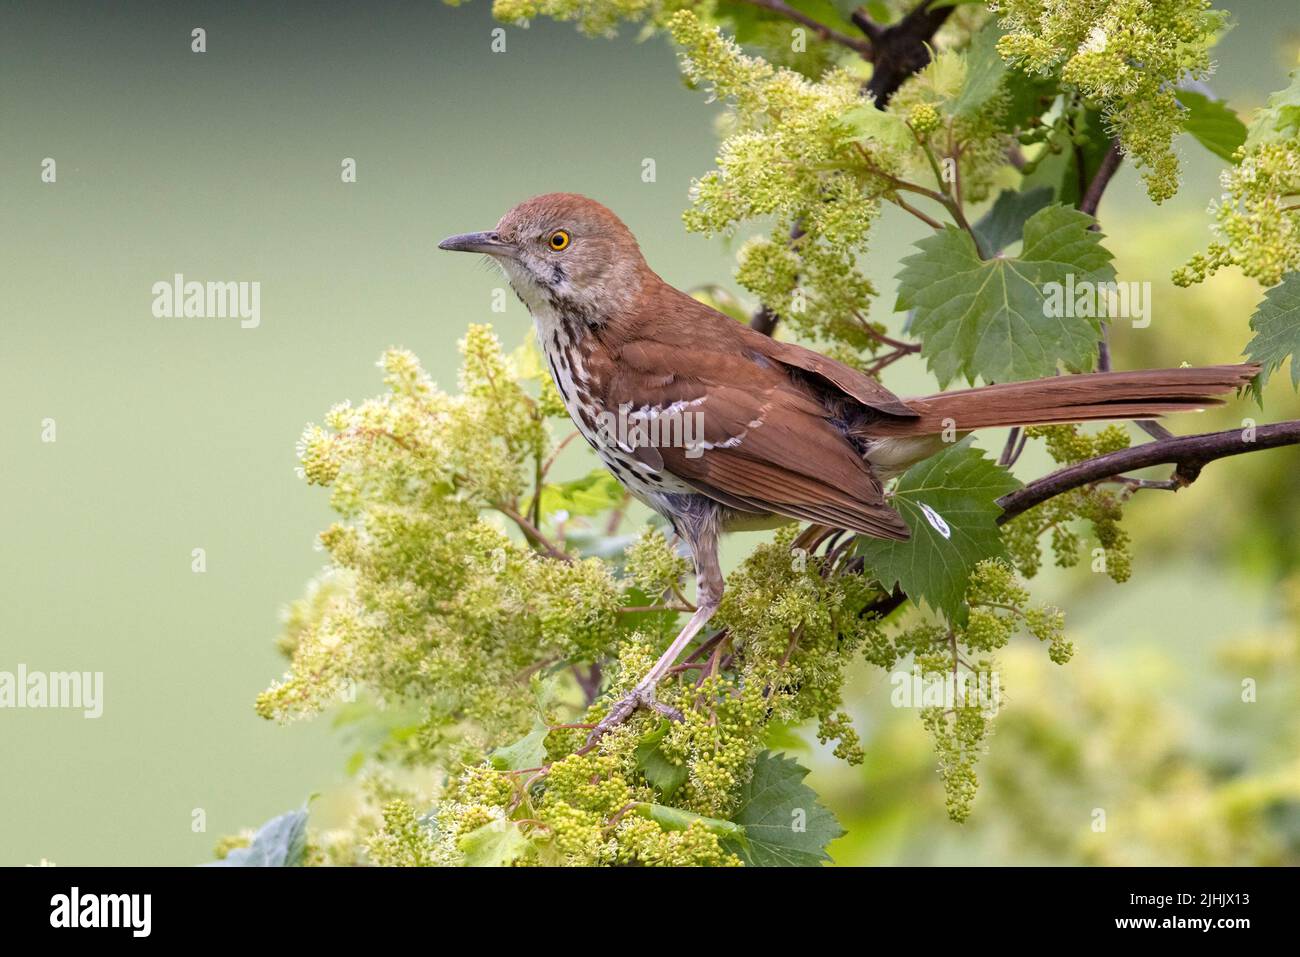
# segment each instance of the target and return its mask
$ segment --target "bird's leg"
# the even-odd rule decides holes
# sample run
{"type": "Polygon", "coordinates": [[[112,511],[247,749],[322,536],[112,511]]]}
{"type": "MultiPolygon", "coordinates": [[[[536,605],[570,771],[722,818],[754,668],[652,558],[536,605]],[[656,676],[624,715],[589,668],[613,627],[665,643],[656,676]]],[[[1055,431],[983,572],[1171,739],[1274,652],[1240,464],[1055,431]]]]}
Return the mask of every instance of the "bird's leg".
{"type": "Polygon", "coordinates": [[[640,707],[650,708],[677,721],[683,717],[677,710],[658,701],[655,696],[655,688],[676,662],[678,657],[708,622],[719,606],[723,593],[723,577],[720,570],[716,525],[709,521],[684,535],[693,553],[697,579],[697,594],[696,609],[687,623],[650,670],[624,698],[620,699],[590,733],[586,744],[592,745],[605,733],[625,721],[640,707]]]}

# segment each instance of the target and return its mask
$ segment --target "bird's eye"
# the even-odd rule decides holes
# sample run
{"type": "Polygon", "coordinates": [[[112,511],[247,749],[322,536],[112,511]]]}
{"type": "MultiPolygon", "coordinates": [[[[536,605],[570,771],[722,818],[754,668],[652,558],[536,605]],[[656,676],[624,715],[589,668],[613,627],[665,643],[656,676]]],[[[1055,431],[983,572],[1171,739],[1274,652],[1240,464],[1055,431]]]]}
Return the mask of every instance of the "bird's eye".
{"type": "Polygon", "coordinates": [[[567,231],[561,229],[556,231],[551,234],[548,240],[549,247],[554,251],[562,251],[570,245],[571,237],[567,231]]]}

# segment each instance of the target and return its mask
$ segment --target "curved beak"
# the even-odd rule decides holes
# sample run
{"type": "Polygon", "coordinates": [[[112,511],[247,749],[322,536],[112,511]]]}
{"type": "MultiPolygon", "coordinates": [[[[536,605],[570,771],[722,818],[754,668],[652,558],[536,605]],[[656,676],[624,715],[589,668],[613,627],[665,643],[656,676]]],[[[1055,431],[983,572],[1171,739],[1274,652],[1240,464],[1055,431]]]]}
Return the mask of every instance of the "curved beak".
{"type": "Polygon", "coordinates": [[[481,231],[450,236],[438,244],[439,249],[454,251],[474,252],[498,256],[512,256],[514,248],[512,244],[502,241],[495,231],[481,231]]]}

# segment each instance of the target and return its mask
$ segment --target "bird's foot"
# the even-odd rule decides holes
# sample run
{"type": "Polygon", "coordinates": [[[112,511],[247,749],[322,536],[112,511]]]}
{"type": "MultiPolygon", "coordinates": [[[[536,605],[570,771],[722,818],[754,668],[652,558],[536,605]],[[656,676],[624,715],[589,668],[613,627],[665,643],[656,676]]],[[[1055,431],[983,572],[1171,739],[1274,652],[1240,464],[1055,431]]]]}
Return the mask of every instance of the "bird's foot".
{"type": "Polygon", "coordinates": [[[677,709],[658,701],[655,695],[655,682],[641,681],[628,695],[616,702],[607,714],[591,731],[586,741],[586,746],[592,746],[606,733],[625,722],[639,708],[647,708],[676,721],[683,721],[683,715],[677,709]]]}

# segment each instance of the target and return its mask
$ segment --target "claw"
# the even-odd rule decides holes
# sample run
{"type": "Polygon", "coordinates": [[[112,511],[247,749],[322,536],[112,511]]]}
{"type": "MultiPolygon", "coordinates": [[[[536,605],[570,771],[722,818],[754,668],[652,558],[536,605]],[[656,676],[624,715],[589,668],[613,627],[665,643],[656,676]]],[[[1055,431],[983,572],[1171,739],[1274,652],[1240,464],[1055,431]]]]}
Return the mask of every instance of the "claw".
{"type": "Polygon", "coordinates": [[[646,703],[651,709],[673,721],[683,721],[684,717],[681,711],[673,707],[660,702],[653,698],[653,695],[650,700],[646,703]]]}
{"type": "Polygon", "coordinates": [[[647,708],[676,721],[684,720],[680,711],[656,700],[654,684],[636,686],[628,695],[616,702],[609,712],[592,730],[586,740],[586,746],[592,746],[606,733],[625,722],[638,708],[647,708]]]}
{"type": "Polygon", "coordinates": [[[585,749],[591,749],[603,735],[624,722],[641,706],[674,720],[684,720],[681,712],[656,700],[655,687],[668,674],[679,655],[710,619],[719,606],[722,592],[722,578],[717,562],[716,539],[710,532],[706,539],[692,543],[692,549],[696,556],[697,572],[700,583],[700,598],[696,609],[688,622],[652,667],[627,696],[616,702],[606,716],[591,731],[586,741],[585,749]]]}

